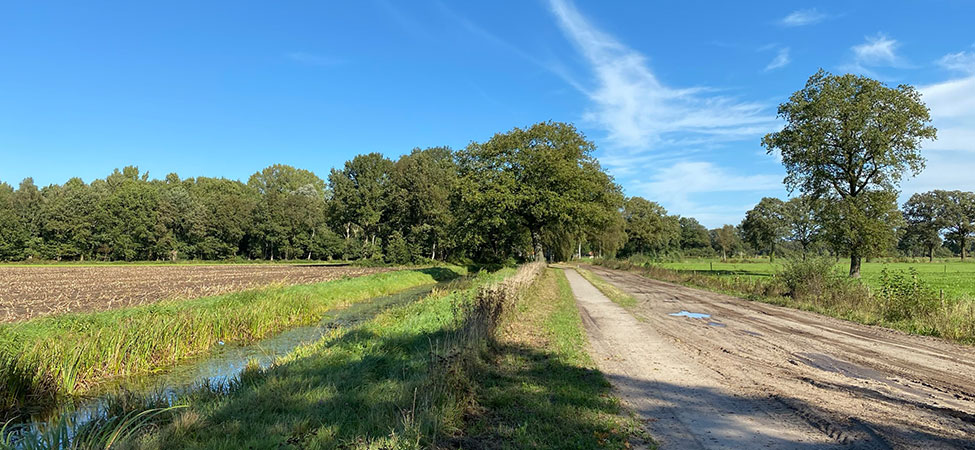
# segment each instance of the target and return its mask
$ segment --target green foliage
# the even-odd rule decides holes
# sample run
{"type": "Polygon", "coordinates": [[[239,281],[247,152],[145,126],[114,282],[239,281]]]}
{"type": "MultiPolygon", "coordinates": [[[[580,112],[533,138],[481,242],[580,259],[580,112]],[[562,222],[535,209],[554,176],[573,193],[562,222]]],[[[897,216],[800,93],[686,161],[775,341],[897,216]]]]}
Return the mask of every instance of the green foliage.
{"type": "Polygon", "coordinates": [[[592,154],[595,146],[570,124],[554,122],[543,122],[496,135],[484,143],[473,143],[457,155],[460,172],[460,200],[465,206],[461,223],[464,239],[472,245],[479,259],[498,260],[508,256],[514,247],[527,256],[541,258],[543,252],[554,250],[567,237],[576,236],[580,238],[610,222],[622,202],[621,190],[602,169],[592,154]]]}
{"type": "Polygon", "coordinates": [[[834,245],[847,251],[851,257],[850,276],[859,277],[860,258],[872,255],[888,241],[894,224],[883,222],[890,215],[889,200],[906,170],[916,175],[924,168],[924,160],[920,153],[921,141],[936,138],[936,130],[929,125],[930,115],[917,90],[907,84],[891,88],[876,80],[850,74],[837,76],[820,70],[809,79],[803,89],[794,93],[787,102],[779,106],[777,114],[788,122],[782,130],[766,135],[761,142],[770,152],[779,152],[787,172],[786,186],[816,198],[825,198],[833,208],[825,225],[834,245]]]}
{"type": "Polygon", "coordinates": [[[743,243],[738,229],[731,225],[723,225],[723,227],[712,230],[709,232],[712,244],[715,249],[720,252],[722,256],[722,260],[727,259],[729,253],[736,251],[741,249],[743,243]]]}
{"type": "Polygon", "coordinates": [[[881,273],[879,282],[880,286],[875,293],[877,300],[880,304],[884,319],[893,322],[905,320],[910,320],[928,315],[938,307],[938,297],[924,282],[916,269],[910,268],[907,272],[901,271],[894,271],[884,268],[881,273]]]}
{"type": "Polygon", "coordinates": [[[780,199],[765,196],[754,208],[748,211],[741,225],[743,238],[757,249],[768,249],[770,260],[774,259],[776,243],[785,235],[787,224],[785,213],[785,204],[780,199]]]}
{"type": "Polygon", "coordinates": [[[703,249],[710,249],[711,243],[708,229],[701,224],[693,217],[679,217],[680,235],[680,248],[685,251],[703,249]]]}
{"type": "Polygon", "coordinates": [[[347,239],[354,235],[363,234],[363,239],[369,240],[373,245],[382,227],[381,222],[388,198],[389,178],[393,162],[378,153],[371,153],[363,155],[358,155],[346,163],[342,170],[333,169],[328,177],[333,199],[330,204],[332,220],[335,225],[342,228],[347,239]]]}
{"type": "Polygon", "coordinates": [[[665,209],[657,203],[648,201],[640,197],[626,198],[623,209],[623,217],[626,222],[626,232],[628,239],[623,250],[624,255],[644,254],[659,255],[679,248],[681,236],[681,230],[678,217],[669,215],[665,209]]]}
{"type": "Polygon", "coordinates": [[[975,232],[975,193],[960,191],[950,191],[936,190],[932,192],[935,199],[936,215],[935,222],[939,228],[945,232],[945,237],[956,245],[963,261],[965,258],[968,245],[972,236],[975,232]]]}
{"type": "Polygon", "coordinates": [[[903,222],[903,216],[897,208],[897,196],[895,192],[883,190],[864,192],[857,196],[835,199],[829,202],[822,212],[821,220],[824,228],[824,239],[837,249],[846,249],[851,256],[851,276],[860,277],[860,257],[880,254],[894,247],[897,241],[896,230],[903,222]]]}
{"type": "Polygon", "coordinates": [[[392,233],[388,241],[386,251],[386,262],[394,264],[403,265],[411,263],[412,259],[410,249],[405,239],[399,231],[397,231],[392,233]]]}
{"type": "Polygon", "coordinates": [[[931,260],[934,256],[934,249],[942,244],[941,227],[939,223],[939,198],[932,192],[916,193],[904,204],[904,214],[907,224],[902,242],[907,242],[909,246],[913,244],[923,246],[931,260]]]}

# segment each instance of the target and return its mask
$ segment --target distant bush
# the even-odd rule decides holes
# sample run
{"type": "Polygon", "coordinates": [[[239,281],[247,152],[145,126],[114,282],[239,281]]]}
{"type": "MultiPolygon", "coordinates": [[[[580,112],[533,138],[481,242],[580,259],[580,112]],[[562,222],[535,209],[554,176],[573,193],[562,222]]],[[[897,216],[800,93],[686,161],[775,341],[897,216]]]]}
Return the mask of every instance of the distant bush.
{"type": "Polygon", "coordinates": [[[834,258],[823,256],[813,256],[805,259],[797,258],[786,259],[779,277],[786,288],[789,296],[796,300],[803,301],[819,307],[856,309],[867,303],[870,297],[870,292],[861,282],[837,274],[834,270],[834,258]]]}
{"type": "Polygon", "coordinates": [[[793,258],[785,260],[780,276],[792,296],[797,298],[808,295],[819,295],[829,288],[830,282],[834,276],[832,259],[827,258],[813,257],[808,259],[793,258]]]}
{"type": "Polygon", "coordinates": [[[939,302],[937,295],[924,283],[916,269],[912,267],[907,271],[891,271],[886,268],[882,269],[880,280],[880,289],[874,294],[879,305],[883,316],[886,320],[893,321],[909,320],[928,315],[938,308],[939,302]]]}

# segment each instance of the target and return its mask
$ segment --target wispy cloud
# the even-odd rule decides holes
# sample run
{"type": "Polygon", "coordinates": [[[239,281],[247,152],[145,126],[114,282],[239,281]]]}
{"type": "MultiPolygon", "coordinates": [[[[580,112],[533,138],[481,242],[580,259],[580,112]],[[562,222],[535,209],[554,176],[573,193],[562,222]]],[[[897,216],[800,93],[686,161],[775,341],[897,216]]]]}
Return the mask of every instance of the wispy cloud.
{"type": "Polygon", "coordinates": [[[827,18],[828,16],[814,9],[804,9],[795,11],[786,16],[779,21],[779,24],[783,26],[794,27],[810,25],[820,22],[827,18]]]}
{"type": "Polygon", "coordinates": [[[285,54],[285,57],[293,61],[307,65],[318,66],[334,66],[342,63],[342,61],[338,59],[305,52],[290,52],[285,54]]]}
{"type": "Polygon", "coordinates": [[[948,69],[962,72],[970,74],[975,74],[975,45],[973,45],[973,51],[964,51],[948,54],[943,57],[937,62],[942,66],[948,69]]]}
{"type": "Polygon", "coordinates": [[[790,53],[790,48],[785,47],[779,49],[776,55],[770,63],[766,66],[765,71],[769,71],[781,68],[786,66],[791,62],[790,53]]]}
{"type": "Polygon", "coordinates": [[[706,138],[713,141],[740,139],[753,136],[774,126],[774,117],[767,112],[766,105],[742,101],[730,97],[715,95],[715,90],[708,88],[672,88],[662,83],[650,69],[646,57],[627,47],[612,36],[595,27],[567,0],[551,0],[550,5],[564,33],[582,54],[594,74],[596,87],[583,90],[593,104],[584,117],[608,132],[608,141],[616,148],[645,150],[655,145],[665,144],[669,141],[686,139],[693,136],[706,138]]]}
{"type": "Polygon", "coordinates": [[[782,175],[776,174],[740,174],[706,161],[680,161],[671,165],[653,170],[646,181],[637,180],[631,184],[630,189],[634,194],[641,195],[659,202],[667,208],[682,215],[693,216],[709,226],[718,226],[725,223],[737,223],[751,205],[748,200],[741,199],[742,194],[752,193],[752,196],[768,195],[769,191],[783,190],[782,175]],[[715,202],[714,198],[723,193],[737,196],[738,200],[731,202],[715,202]],[[695,200],[695,196],[706,196],[708,205],[695,200]]]}
{"type": "Polygon", "coordinates": [[[975,73],[967,77],[945,81],[940,83],[919,87],[924,102],[930,108],[933,122],[938,129],[938,140],[925,144],[925,149],[932,150],[951,150],[971,152],[975,152],[975,73]]]}
{"type": "Polygon", "coordinates": [[[878,35],[866,37],[866,42],[853,46],[852,49],[856,58],[857,62],[866,65],[897,65],[900,61],[900,57],[895,53],[899,44],[896,40],[892,39],[881,33],[876,34],[878,35]]]}
{"type": "Polygon", "coordinates": [[[904,68],[911,68],[903,57],[898,54],[899,42],[883,33],[878,33],[872,36],[866,36],[864,42],[851,47],[852,61],[840,66],[841,69],[855,73],[859,73],[876,78],[887,78],[875,72],[875,68],[883,67],[904,68]]]}

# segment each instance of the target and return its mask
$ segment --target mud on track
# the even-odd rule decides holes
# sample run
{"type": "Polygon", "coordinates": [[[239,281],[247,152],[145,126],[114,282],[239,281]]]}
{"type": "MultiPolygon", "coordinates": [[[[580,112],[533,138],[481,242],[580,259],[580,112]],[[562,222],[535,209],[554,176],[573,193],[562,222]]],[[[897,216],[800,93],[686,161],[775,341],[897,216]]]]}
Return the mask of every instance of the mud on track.
{"type": "Polygon", "coordinates": [[[260,265],[256,264],[238,265],[218,265],[155,266],[151,265],[113,266],[50,266],[0,267],[0,323],[15,321],[59,313],[103,310],[149,303],[172,298],[190,298],[220,294],[248,289],[273,283],[300,284],[323,282],[348,277],[360,276],[390,270],[382,268],[339,267],[318,265],[260,265]]]}
{"type": "Polygon", "coordinates": [[[750,301],[648,279],[634,273],[586,267],[635,297],[639,303],[628,311],[611,302],[573,271],[567,271],[589,333],[593,354],[622,397],[644,417],[663,448],[752,448],[975,449],[975,349],[938,340],[829,318],[816,314],[750,301]],[[710,318],[693,318],[669,315],[682,311],[710,314],[710,318]]]}

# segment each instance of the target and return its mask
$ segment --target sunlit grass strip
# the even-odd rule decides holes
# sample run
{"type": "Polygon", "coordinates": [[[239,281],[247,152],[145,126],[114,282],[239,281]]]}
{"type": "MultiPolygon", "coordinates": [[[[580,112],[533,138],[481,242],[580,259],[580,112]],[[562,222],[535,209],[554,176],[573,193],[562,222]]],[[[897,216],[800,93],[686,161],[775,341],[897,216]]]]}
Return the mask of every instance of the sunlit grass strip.
{"type": "Polygon", "coordinates": [[[511,268],[492,273],[481,273],[474,279],[472,288],[448,292],[438,291],[414,303],[386,311],[370,321],[354,327],[334,330],[317,342],[300,347],[267,370],[244,373],[227,395],[212,396],[203,391],[199,397],[187,399],[188,408],[172,423],[138,444],[139,448],[276,448],[283,442],[306,448],[425,448],[437,434],[463,425],[463,407],[450,400],[456,399],[451,386],[444,384],[440,368],[457,347],[456,333],[463,327],[466,309],[484,286],[500,282],[515,273],[511,268]]]}
{"type": "Polygon", "coordinates": [[[599,276],[586,269],[576,268],[577,272],[584,278],[594,285],[600,291],[614,302],[624,307],[630,307],[635,306],[637,302],[635,298],[613,285],[607,282],[599,276]]]}
{"type": "MultiPolygon", "coordinates": [[[[31,386],[50,386],[54,392],[32,392],[30,396],[79,393],[101,379],[116,376],[149,372],[208,351],[220,343],[236,343],[252,341],[292,327],[315,323],[329,310],[341,304],[355,302],[434,282],[438,279],[463,270],[438,268],[434,269],[397,271],[310,285],[276,286],[199,299],[162,302],[156,304],[102,312],[51,317],[0,326],[0,375],[3,380],[29,373],[33,379],[19,382],[31,386]]],[[[25,399],[0,398],[0,406],[17,408],[25,399]]],[[[32,391],[26,387],[20,391],[32,391]]]]}

